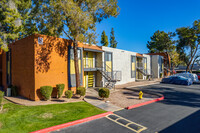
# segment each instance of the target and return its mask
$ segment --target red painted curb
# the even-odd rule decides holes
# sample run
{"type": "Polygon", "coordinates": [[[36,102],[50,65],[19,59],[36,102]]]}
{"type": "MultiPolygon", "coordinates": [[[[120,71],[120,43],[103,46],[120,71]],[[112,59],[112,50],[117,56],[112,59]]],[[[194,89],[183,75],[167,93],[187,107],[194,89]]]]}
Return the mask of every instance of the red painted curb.
{"type": "Polygon", "coordinates": [[[145,105],[155,102],[160,101],[164,99],[164,96],[161,97],[150,101],[148,101],[141,103],[130,106],[126,107],[126,109],[130,109],[139,107],[145,105]]]}
{"type": "Polygon", "coordinates": [[[89,117],[74,121],[58,125],[43,129],[36,131],[30,132],[33,133],[46,133],[60,129],[75,125],[86,122],[96,119],[107,116],[107,115],[112,114],[114,113],[112,112],[108,112],[100,114],[93,116],[89,117]]]}

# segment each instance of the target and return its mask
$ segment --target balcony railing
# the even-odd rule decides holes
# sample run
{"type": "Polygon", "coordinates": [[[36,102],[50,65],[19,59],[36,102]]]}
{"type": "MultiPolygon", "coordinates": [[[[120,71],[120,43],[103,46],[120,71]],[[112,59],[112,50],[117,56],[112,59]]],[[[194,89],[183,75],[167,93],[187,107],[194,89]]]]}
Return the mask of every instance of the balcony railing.
{"type": "Polygon", "coordinates": [[[95,68],[96,66],[95,59],[83,59],[84,68],[95,68]]]}

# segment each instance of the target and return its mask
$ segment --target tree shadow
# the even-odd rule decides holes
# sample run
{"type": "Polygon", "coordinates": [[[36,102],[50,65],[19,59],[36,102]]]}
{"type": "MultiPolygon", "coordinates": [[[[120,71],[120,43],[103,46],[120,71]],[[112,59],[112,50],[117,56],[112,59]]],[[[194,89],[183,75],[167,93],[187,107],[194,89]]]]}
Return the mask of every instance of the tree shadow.
{"type": "MultiPolygon", "coordinates": [[[[49,71],[52,61],[51,59],[54,53],[59,55],[59,56],[64,58],[66,62],[68,59],[68,46],[71,46],[73,42],[65,39],[53,37],[47,36],[49,37],[44,36],[43,39],[43,45],[41,45],[37,44],[35,47],[35,61],[36,73],[42,72],[40,73],[45,73],[49,71]]],[[[40,35],[36,35],[36,37],[43,37],[40,35]]]]}
{"type": "MultiPolygon", "coordinates": [[[[198,108],[200,107],[200,90],[199,93],[197,93],[189,91],[181,91],[183,90],[176,91],[176,90],[172,88],[162,87],[149,86],[147,87],[140,87],[140,91],[141,90],[144,92],[152,94],[154,93],[155,94],[160,94],[164,95],[165,99],[162,101],[160,101],[164,104],[176,105],[185,106],[193,107],[198,108]]],[[[132,91],[134,90],[130,88],[126,88],[124,89],[132,90],[132,91]]],[[[190,89],[189,86],[188,89],[190,89]]]]}
{"type": "Polygon", "coordinates": [[[181,120],[170,126],[166,128],[159,132],[160,133],[199,133],[200,131],[200,124],[199,126],[200,120],[200,110],[199,110],[195,112],[181,120]]]}

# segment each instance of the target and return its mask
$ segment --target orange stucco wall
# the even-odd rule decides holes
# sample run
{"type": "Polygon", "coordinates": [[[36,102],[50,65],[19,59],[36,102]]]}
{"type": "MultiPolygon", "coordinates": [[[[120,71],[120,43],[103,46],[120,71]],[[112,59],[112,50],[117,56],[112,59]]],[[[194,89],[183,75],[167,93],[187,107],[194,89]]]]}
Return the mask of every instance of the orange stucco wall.
{"type": "MultiPolygon", "coordinates": [[[[65,87],[64,92],[69,89],[75,92],[76,92],[76,87],[73,87],[69,88],[68,85],[68,62],[68,46],[73,45],[71,41],[65,39],[42,35],[36,34],[34,40],[34,60],[35,72],[34,70],[35,76],[35,100],[43,99],[42,98],[40,91],[40,87],[43,86],[50,86],[54,87],[52,97],[56,97],[57,96],[56,89],[56,84],[65,84],[65,87]],[[38,37],[42,37],[43,39],[43,45],[39,44],[38,43],[38,37]]],[[[79,42],[78,47],[83,47],[83,44],[79,42]]]]}
{"type": "MultiPolygon", "coordinates": [[[[20,40],[19,40],[12,44],[10,44],[11,52],[12,64],[11,68],[12,78],[12,85],[19,87],[19,95],[23,96],[32,100],[38,100],[43,99],[40,92],[40,86],[50,86],[55,87],[52,95],[53,97],[57,96],[55,88],[56,84],[65,84],[65,91],[69,89],[76,92],[76,87],[68,88],[68,46],[73,45],[70,41],[65,39],[48,36],[43,35],[35,34],[20,40]],[[43,37],[43,45],[38,44],[38,37],[43,37]]],[[[2,83],[5,89],[7,88],[6,77],[6,54],[4,51],[2,54],[2,83]]],[[[87,48],[101,50],[100,47],[91,46],[87,46],[87,48]]],[[[82,43],[78,43],[78,47],[86,48],[86,46],[82,43]]]]}
{"type": "MultiPolygon", "coordinates": [[[[17,86],[20,95],[30,99],[34,101],[34,62],[33,57],[34,59],[33,46],[33,40],[34,36],[30,36],[23,39],[19,40],[14,43],[10,44],[11,52],[11,65],[12,81],[12,85],[17,86]]],[[[7,53],[3,52],[2,56],[2,64],[3,64],[2,68],[2,72],[3,78],[2,80],[5,91],[7,87],[6,70],[6,54],[7,53]]]]}
{"type": "Polygon", "coordinates": [[[68,89],[68,46],[70,42],[64,39],[52,37],[41,35],[35,35],[34,42],[34,48],[35,46],[34,52],[35,56],[34,60],[35,64],[35,95],[36,93],[35,100],[43,99],[42,98],[40,92],[40,87],[43,86],[50,86],[54,87],[54,90],[52,96],[54,97],[57,95],[55,90],[56,84],[65,84],[65,89],[64,91],[68,89]],[[43,45],[38,44],[38,37],[42,37],[43,39],[43,45]]]}

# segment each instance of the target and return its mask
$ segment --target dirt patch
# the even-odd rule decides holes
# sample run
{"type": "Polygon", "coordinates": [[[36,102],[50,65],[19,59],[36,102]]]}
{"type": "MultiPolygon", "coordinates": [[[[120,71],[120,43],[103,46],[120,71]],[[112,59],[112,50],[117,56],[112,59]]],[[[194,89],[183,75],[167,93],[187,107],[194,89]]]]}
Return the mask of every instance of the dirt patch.
{"type": "Polygon", "coordinates": [[[137,104],[148,101],[152,100],[156,98],[158,98],[158,96],[145,93],[143,94],[143,98],[141,99],[139,99],[139,92],[128,90],[121,89],[119,90],[111,93],[109,98],[107,100],[111,102],[113,104],[120,107],[124,108],[132,105],[137,104]]]}
{"type": "Polygon", "coordinates": [[[65,113],[69,111],[67,110],[63,110],[63,111],[58,112],[60,113],[65,113]]]}
{"type": "Polygon", "coordinates": [[[45,119],[53,118],[53,114],[51,113],[44,113],[42,114],[38,117],[45,119]]]}
{"type": "Polygon", "coordinates": [[[0,127],[1,129],[3,125],[0,121],[0,127]]]}
{"type": "Polygon", "coordinates": [[[1,113],[5,113],[8,112],[8,109],[4,109],[3,107],[3,109],[0,113],[1,115],[1,113]]]}

